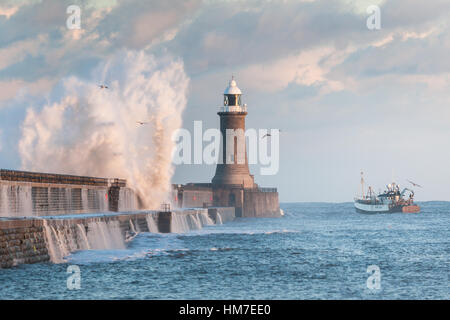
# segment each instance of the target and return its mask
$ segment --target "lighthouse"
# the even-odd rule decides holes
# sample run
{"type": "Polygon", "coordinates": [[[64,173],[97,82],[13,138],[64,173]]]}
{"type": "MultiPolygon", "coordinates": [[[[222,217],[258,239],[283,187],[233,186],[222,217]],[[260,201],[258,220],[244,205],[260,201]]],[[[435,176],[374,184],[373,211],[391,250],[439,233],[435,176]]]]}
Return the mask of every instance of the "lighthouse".
{"type": "Polygon", "coordinates": [[[238,86],[233,76],[225,90],[224,95],[223,106],[220,107],[218,114],[220,118],[220,130],[222,135],[221,158],[217,165],[215,175],[212,180],[212,185],[216,187],[221,186],[238,187],[242,189],[255,188],[254,178],[249,171],[246,148],[245,129],[245,118],[247,114],[247,106],[243,104],[241,99],[242,93],[238,86]]]}
{"type": "Polygon", "coordinates": [[[221,208],[236,217],[280,217],[282,213],[280,209],[277,189],[260,187],[254,180],[254,176],[250,174],[246,150],[245,127],[245,119],[247,115],[247,105],[242,103],[242,94],[233,76],[223,94],[223,104],[219,108],[218,114],[220,119],[220,131],[222,136],[218,163],[211,183],[191,183],[184,185],[177,185],[176,189],[177,193],[176,200],[180,207],[201,207],[206,208],[211,207],[211,214],[221,208]]]}

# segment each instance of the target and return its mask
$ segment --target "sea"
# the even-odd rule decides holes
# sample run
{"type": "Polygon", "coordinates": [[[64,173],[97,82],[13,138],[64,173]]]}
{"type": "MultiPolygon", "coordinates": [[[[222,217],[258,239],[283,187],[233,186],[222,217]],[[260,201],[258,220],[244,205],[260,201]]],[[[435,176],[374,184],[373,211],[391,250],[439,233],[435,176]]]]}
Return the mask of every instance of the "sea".
{"type": "Polygon", "coordinates": [[[7,299],[449,299],[450,202],[422,202],[420,214],[378,214],[368,215],[356,213],[352,203],[281,203],[285,215],[281,218],[242,218],[220,225],[206,226],[202,229],[173,234],[140,233],[122,250],[89,250],[76,252],[65,258],[67,262],[58,264],[46,263],[18,266],[8,269],[0,269],[0,299],[7,299]]]}

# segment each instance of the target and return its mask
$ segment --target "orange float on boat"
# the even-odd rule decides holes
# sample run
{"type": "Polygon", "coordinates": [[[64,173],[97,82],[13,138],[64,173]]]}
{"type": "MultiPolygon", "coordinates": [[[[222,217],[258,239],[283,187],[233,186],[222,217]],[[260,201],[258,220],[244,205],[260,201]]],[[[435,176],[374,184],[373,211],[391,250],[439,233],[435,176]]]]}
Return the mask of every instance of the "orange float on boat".
{"type": "Polygon", "coordinates": [[[411,205],[403,206],[402,208],[402,212],[405,213],[418,213],[420,212],[420,208],[419,206],[414,204],[415,205],[411,205]]]}

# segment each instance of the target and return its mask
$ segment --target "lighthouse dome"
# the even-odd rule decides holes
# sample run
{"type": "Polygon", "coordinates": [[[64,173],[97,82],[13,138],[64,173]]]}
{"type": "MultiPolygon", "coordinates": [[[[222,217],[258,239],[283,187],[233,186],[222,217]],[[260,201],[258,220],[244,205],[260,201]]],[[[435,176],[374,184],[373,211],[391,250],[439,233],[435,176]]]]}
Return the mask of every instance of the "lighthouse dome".
{"type": "Polygon", "coordinates": [[[229,86],[225,89],[224,94],[227,95],[238,95],[242,94],[241,90],[237,87],[236,81],[235,81],[233,76],[230,82],[229,81],[229,86]]]}

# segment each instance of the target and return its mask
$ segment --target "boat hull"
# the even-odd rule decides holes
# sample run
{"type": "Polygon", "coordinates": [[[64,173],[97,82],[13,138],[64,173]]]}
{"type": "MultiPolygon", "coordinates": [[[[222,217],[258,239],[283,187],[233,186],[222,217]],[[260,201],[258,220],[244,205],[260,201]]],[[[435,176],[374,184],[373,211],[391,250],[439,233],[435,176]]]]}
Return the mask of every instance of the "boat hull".
{"type": "Polygon", "coordinates": [[[400,206],[393,206],[393,207],[388,204],[367,204],[356,202],[354,203],[356,211],[360,213],[370,214],[385,213],[389,213],[402,212],[402,207],[400,206]]]}

